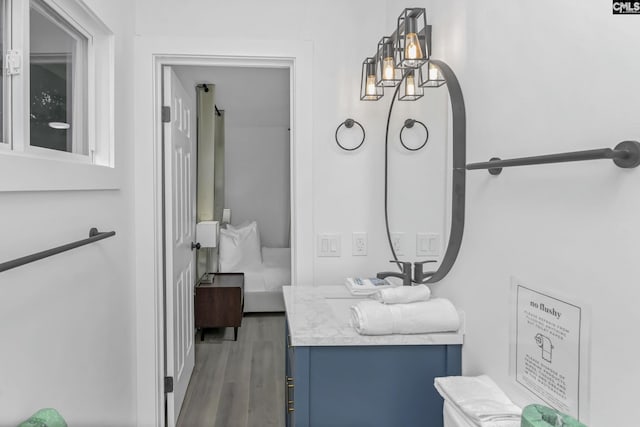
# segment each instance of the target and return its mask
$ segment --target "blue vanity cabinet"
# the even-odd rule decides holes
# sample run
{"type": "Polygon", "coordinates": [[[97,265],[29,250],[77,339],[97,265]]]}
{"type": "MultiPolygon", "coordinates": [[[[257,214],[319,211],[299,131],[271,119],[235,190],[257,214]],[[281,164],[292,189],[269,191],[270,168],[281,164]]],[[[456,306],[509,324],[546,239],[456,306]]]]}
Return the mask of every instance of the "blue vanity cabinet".
{"type": "Polygon", "coordinates": [[[442,426],[442,409],[443,401],[433,386],[435,376],[461,375],[461,345],[384,345],[366,346],[362,345],[320,346],[291,346],[287,326],[286,373],[285,395],[287,427],[318,427],[365,426],[369,427],[410,426],[442,426]]]}

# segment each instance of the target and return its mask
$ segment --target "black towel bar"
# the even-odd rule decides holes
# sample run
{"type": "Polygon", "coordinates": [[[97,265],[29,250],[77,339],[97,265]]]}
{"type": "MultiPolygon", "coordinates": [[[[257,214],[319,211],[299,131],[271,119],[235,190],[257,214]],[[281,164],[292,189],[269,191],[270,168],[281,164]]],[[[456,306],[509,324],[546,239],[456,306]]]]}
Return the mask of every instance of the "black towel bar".
{"type": "Polygon", "coordinates": [[[616,145],[614,149],[607,148],[581,151],[553,154],[502,160],[499,158],[493,158],[487,162],[471,163],[466,165],[466,170],[488,169],[489,173],[496,176],[502,172],[502,168],[507,167],[531,165],[602,159],[612,159],[615,164],[622,168],[634,168],[640,165],[640,142],[634,141],[624,141],[616,145]]]}
{"type": "Polygon", "coordinates": [[[0,272],[15,268],[23,265],[29,263],[45,258],[82,246],[110,237],[115,235],[116,231],[104,232],[100,232],[95,228],[91,228],[89,232],[89,238],[84,239],[43,251],[5,262],[0,264],[0,272]]]}

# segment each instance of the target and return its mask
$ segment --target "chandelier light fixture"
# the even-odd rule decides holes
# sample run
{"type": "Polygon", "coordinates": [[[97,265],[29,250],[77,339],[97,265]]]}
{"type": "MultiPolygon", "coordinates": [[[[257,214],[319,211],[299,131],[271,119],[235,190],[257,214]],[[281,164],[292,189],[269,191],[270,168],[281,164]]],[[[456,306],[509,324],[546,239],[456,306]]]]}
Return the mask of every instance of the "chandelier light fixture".
{"type": "Polygon", "coordinates": [[[391,35],[382,37],[378,43],[375,55],[364,60],[362,67],[360,99],[364,101],[378,101],[384,94],[384,88],[395,88],[394,96],[400,101],[414,101],[424,96],[424,88],[440,87],[447,82],[436,64],[429,60],[431,47],[431,26],[427,24],[425,8],[405,8],[397,20],[397,28],[391,35]]]}
{"type": "MultiPolygon", "coordinates": [[[[403,264],[397,257],[391,239],[388,208],[389,196],[389,130],[395,101],[414,101],[423,97],[425,88],[436,88],[446,84],[451,106],[451,164],[451,227],[445,253],[436,270],[421,273],[420,283],[436,283],[447,275],[455,262],[461,245],[464,226],[465,197],[466,149],[466,116],[463,96],[459,82],[453,70],[443,61],[431,58],[431,26],[427,24],[425,8],[405,8],[398,18],[396,30],[390,35],[382,37],[377,44],[375,54],[365,59],[362,65],[360,100],[369,101],[380,100],[386,90],[392,88],[393,92],[386,121],[385,146],[385,225],[389,246],[394,261],[400,268],[403,264]]],[[[404,123],[407,129],[419,120],[412,119],[404,123]]],[[[424,145],[409,150],[416,151],[422,148],[424,145]]],[[[400,142],[404,145],[401,131],[400,142]]]]}

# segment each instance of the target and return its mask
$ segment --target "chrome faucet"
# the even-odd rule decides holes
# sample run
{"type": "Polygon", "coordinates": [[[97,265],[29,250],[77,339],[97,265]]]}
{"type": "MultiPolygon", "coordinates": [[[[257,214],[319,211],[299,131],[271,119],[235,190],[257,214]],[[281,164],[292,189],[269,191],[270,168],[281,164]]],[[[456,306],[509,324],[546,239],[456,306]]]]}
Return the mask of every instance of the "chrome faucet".
{"type": "Polygon", "coordinates": [[[377,278],[382,279],[389,277],[396,277],[402,279],[403,282],[403,286],[411,286],[412,280],[412,267],[410,262],[406,262],[394,261],[392,259],[391,263],[396,263],[401,265],[401,272],[392,272],[390,271],[377,273],[377,278]]]}
{"type": "Polygon", "coordinates": [[[438,261],[432,260],[416,262],[414,264],[414,282],[421,284],[425,283],[435,272],[423,272],[423,265],[427,263],[434,263],[438,261]]]}

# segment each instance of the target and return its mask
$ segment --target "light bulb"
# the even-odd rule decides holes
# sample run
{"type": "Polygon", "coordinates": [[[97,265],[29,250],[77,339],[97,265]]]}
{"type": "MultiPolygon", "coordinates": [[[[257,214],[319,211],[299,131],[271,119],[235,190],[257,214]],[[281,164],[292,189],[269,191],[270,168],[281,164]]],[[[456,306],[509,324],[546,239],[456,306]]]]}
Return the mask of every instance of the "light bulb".
{"type": "Polygon", "coordinates": [[[428,74],[429,80],[438,80],[439,78],[438,68],[430,64],[429,66],[429,70],[428,74]]]}
{"type": "Polygon", "coordinates": [[[383,60],[383,79],[386,80],[394,80],[395,74],[395,70],[393,57],[385,57],[383,60]]]}
{"type": "Polygon", "coordinates": [[[406,60],[419,60],[423,58],[423,53],[419,41],[418,37],[416,33],[407,33],[405,40],[405,49],[404,51],[406,60]]]}
{"type": "Polygon", "coordinates": [[[411,74],[407,76],[406,80],[405,95],[412,96],[414,96],[416,91],[415,90],[415,79],[413,74],[411,74]]]}
{"type": "Polygon", "coordinates": [[[375,75],[368,75],[366,80],[365,95],[374,97],[377,95],[376,88],[376,80],[375,75]]]}

